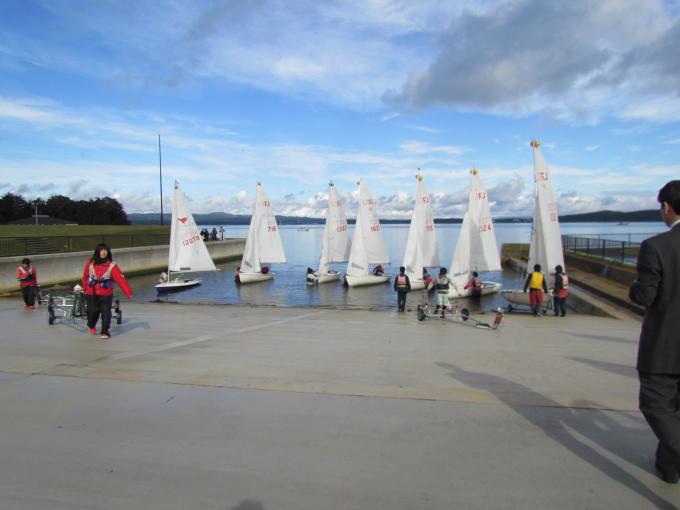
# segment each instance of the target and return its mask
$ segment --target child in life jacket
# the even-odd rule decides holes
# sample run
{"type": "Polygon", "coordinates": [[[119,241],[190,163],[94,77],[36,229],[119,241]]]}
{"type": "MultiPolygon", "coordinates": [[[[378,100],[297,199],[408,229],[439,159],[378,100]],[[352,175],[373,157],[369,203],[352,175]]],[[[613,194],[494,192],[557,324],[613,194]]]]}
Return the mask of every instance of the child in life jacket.
{"type": "Polygon", "coordinates": [[[407,294],[411,291],[411,286],[409,277],[405,273],[405,267],[401,265],[399,274],[395,277],[394,284],[394,289],[397,293],[398,303],[398,311],[403,312],[405,311],[406,299],[407,294]]]}
{"type": "Polygon", "coordinates": [[[441,267],[439,272],[434,281],[436,295],[437,297],[437,304],[435,309],[435,313],[438,313],[441,307],[441,317],[445,318],[445,312],[449,306],[449,297],[448,297],[450,285],[456,285],[452,279],[447,273],[447,268],[441,267]]]}
{"type": "Polygon", "coordinates": [[[101,325],[100,338],[105,339],[110,338],[109,328],[110,328],[114,286],[117,284],[128,299],[132,297],[132,292],[121,270],[113,260],[112,253],[107,244],[101,242],[95,249],[92,257],[88,259],[85,265],[82,280],[82,284],[87,301],[87,324],[90,335],[96,334],[96,324],[101,316],[101,325]]]}
{"type": "Polygon", "coordinates": [[[466,289],[470,288],[471,292],[470,296],[475,299],[480,299],[482,294],[482,281],[479,277],[478,272],[474,271],[470,279],[463,288],[466,289]]]}
{"type": "Polygon", "coordinates": [[[34,267],[32,267],[30,259],[26,258],[21,260],[21,265],[17,267],[16,275],[20,285],[24,302],[24,309],[35,309],[35,300],[37,281],[37,273],[34,267]]]}
{"type": "Polygon", "coordinates": [[[544,275],[541,272],[541,264],[534,264],[534,271],[528,275],[524,287],[524,293],[529,288],[530,305],[534,316],[540,316],[543,303],[543,293],[548,291],[544,275]]]}
{"type": "Polygon", "coordinates": [[[557,265],[555,268],[555,275],[553,293],[554,315],[556,316],[560,315],[565,318],[566,314],[566,301],[568,294],[569,280],[561,265],[557,265]]]}
{"type": "Polygon", "coordinates": [[[308,286],[312,286],[316,283],[318,282],[318,276],[311,267],[308,267],[307,270],[306,279],[306,283],[308,286]]]}

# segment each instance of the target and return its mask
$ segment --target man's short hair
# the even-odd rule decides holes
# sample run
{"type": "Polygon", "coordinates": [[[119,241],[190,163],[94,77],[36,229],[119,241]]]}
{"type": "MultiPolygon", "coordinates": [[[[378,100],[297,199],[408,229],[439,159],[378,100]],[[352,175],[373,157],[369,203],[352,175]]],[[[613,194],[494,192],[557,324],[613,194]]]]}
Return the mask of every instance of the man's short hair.
{"type": "Polygon", "coordinates": [[[680,180],[674,180],[669,182],[659,190],[657,199],[659,203],[663,204],[664,202],[668,203],[676,214],[680,214],[680,180]]]}

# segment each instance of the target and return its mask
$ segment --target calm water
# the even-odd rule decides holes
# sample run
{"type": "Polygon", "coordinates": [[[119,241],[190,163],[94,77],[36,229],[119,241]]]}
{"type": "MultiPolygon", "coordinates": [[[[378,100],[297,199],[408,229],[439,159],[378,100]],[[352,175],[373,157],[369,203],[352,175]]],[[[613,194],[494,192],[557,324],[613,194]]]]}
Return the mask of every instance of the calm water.
{"type": "MultiPolygon", "coordinates": [[[[338,282],[309,287],[305,284],[305,273],[308,266],[316,268],[320,251],[323,225],[305,227],[305,231],[296,226],[281,226],[281,235],[288,262],[284,265],[275,265],[271,267],[276,277],[268,282],[239,286],[234,283],[233,274],[240,261],[218,265],[221,271],[201,274],[204,283],[198,287],[161,296],[162,300],[190,303],[246,304],[284,306],[323,306],[357,308],[396,308],[396,295],[389,284],[348,289],[338,282]]],[[[632,223],[628,225],[618,225],[610,223],[574,223],[561,225],[561,233],[571,235],[598,235],[611,239],[639,241],[653,234],[665,230],[665,225],[659,223],[632,223]]],[[[408,231],[408,225],[384,225],[383,230],[392,265],[386,267],[387,272],[394,275],[401,264],[408,231]]],[[[440,263],[448,268],[461,225],[436,225],[440,263]]],[[[526,223],[513,224],[496,224],[496,233],[499,250],[502,244],[514,242],[528,243],[530,239],[531,225],[526,223]]],[[[135,293],[135,300],[148,301],[158,299],[154,286],[157,282],[157,274],[129,279],[135,293]]],[[[523,277],[511,271],[499,273],[482,273],[483,279],[501,282],[504,288],[517,288],[523,285],[523,277]]],[[[483,297],[481,305],[484,310],[506,304],[499,294],[483,297]]],[[[225,237],[245,237],[248,230],[247,226],[225,227],[225,237]]],[[[410,293],[407,307],[420,299],[421,291],[410,293]]],[[[337,264],[335,268],[344,273],[345,264],[337,264]]]]}

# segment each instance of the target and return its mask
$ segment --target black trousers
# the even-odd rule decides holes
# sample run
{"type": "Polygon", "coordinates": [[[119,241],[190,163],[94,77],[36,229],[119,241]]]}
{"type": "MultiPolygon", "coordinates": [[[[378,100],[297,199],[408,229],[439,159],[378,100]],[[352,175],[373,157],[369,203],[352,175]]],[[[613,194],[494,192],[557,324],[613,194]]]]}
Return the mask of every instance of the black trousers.
{"type": "Polygon", "coordinates": [[[659,445],[657,449],[657,461],[666,466],[671,465],[680,471],[680,374],[659,374],[639,373],[640,386],[639,403],[640,409],[659,441],[659,445]]]}
{"type": "Polygon", "coordinates": [[[107,296],[87,295],[87,322],[88,328],[94,328],[101,315],[101,333],[108,333],[111,322],[111,311],[113,299],[113,295],[107,296]]]}
{"type": "Polygon", "coordinates": [[[557,315],[561,314],[562,316],[566,316],[566,297],[561,298],[556,295],[553,298],[554,315],[557,315]]]}
{"type": "Polygon", "coordinates": [[[398,310],[401,311],[405,311],[406,299],[406,297],[408,293],[407,291],[401,291],[397,290],[398,310]]]}
{"type": "Polygon", "coordinates": [[[22,295],[24,302],[26,306],[34,306],[35,302],[35,286],[32,285],[30,286],[21,287],[22,295]]]}

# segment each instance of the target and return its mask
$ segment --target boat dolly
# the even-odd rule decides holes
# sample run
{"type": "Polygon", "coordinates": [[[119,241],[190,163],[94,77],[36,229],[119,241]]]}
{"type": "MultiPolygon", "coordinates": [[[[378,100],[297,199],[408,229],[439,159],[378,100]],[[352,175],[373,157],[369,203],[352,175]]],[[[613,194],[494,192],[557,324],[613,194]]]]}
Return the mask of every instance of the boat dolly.
{"type": "MultiPolygon", "coordinates": [[[[56,295],[48,294],[41,297],[41,304],[47,304],[48,322],[49,325],[65,321],[75,324],[87,321],[87,302],[84,293],[78,284],[72,292],[56,295]]],[[[115,299],[113,304],[112,317],[119,326],[122,322],[122,312],[119,299],[115,299]]]]}
{"type": "Polygon", "coordinates": [[[480,329],[497,330],[501,327],[504,316],[503,310],[500,307],[496,309],[494,319],[492,323],[485,322],[471,316],[469,310],[462,306],[454,306],[443,312],[430,310],[429,303],[417,305],[416,313],[418,321],[430,320],[449,320],[450,322],[467,323],[472,326],[480,329]]]}

